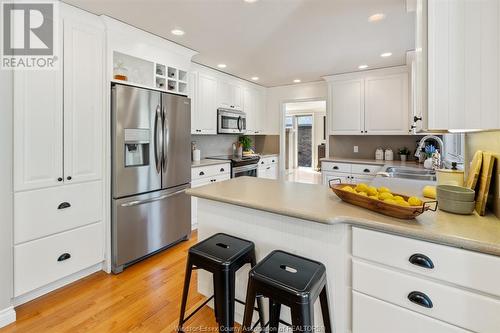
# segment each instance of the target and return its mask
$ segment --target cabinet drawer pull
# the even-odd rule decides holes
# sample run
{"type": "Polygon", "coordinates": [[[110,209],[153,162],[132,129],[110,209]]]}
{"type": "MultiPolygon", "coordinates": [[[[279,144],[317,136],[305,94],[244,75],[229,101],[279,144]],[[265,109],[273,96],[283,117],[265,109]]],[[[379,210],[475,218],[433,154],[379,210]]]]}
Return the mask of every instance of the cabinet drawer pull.
{"type": "Polygon", "coordinates": [[[72,178],[73,177],[69,176],[68,175],[67,180],[72,180],[72,178]]]}
{"type": "Polygon", "coordinates": [[[220,172],[224,172],[225,170],[226,169],[222,168],[221,167],[220,172]]]}
{"type": "Polygon", "coordinates": [[[368,169],[364,169],[363,172],[368,173],[371,171],[368,169]]]}
{"type": "Polygon", "coordinates": [[[333,168],[334,170],[338,170],[340,168],[338,166],[334,166],[333,168]]]}
{"type": "Polygon", "coordinates": [[[71,204],[67,202],[63,202],[59,204],[57,209],[60,210],[64,209],[72,207],[71,206],[71,204]]]}
{"type": "Polygon", "coordinates": [[[205,175],[205,174],[202,170],[200,173],[199,171],[199,176],[201,176],[205,175]]]}
{"type": "Polygon", "coordinates": [[[68,253],[64,253],[62,254],[58,257],[57,261],[60,262],[67,260],[71,258],[71,255],[68,253]]]}
{"type": "Polygon", "coordinates": [[[417,253],[418,254],[414,254],[409,258],[409,262],[414,265],[428,269],[433,269],[434,265],[431,259],[425,255],[417,253]]]}
{"type": "Polygon", "coordinates": [[[430,298],[425,294],[421,292],[417,291],[412,291],[412,292],[408,294],[408,298],[411,302],[426,308],[432,308],[433,304],[430,298]]]}

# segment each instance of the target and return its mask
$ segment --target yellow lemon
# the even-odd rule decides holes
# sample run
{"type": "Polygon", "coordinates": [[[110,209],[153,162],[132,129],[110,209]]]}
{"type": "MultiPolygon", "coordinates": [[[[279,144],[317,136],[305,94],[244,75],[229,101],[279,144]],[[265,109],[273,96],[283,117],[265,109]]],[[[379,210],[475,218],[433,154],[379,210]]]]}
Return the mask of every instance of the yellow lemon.
{"type": "Polygon", "coordinates": [[[378,190],[379,193],[389,193],[391,192],[389,188],[382,186],[383,187],[379,187],[378,190]]]}
{"type": "Polygon", "coordinates": [[[379,199],[377,195],[372,195],[374,196],[369,196],[369,198],[377,200],[379,199]]]}
{"type": "Polygon", "coordinates": [[[355,189],[358,192],[368,192],[368,185],[364,184],[365,183],[361,183],[357,185],[355,189]]]}
{"type": "Polygon", "coordinates": [[[380,193],[378,197],[379,197],[380,200],[384,200],[389,199],[393,200],[393,195],[391,193],[385,192],[381,192],[383,193],[380,193]]]}
{"type": "Polygon", "coordinates": [[[365,192],[358,192],[358,195],[367,196],[369,195],[365,192]]]}
{"type": "Polygon", "coordinates": [[[342,189],[342,190],[350,192],[355,192],[355,190],[350,186],[344,186],[342,189]]]}
{"type": "Polygon", "coordinates": [[[408,203],[412,206],[420,206],[422,205],[422,201],[418,198],[413,196],[408,199],[408,203]]]}
{"type": "Polygon", "coordinates": [[[423,196],[428,198],[435,199],[436,199],[436,187],[434,186],[425,186],[423,189],[423,196]]]}
{"type": "Polygon", "coordinates": [[[398,203],[394,200],[390,198],[386,199],[383,201],[386,203],[392,204],[396,204],[398,203]]]}
{"type": "Polygon", "coordinates": [[[371,186],[369,186],[367,190],[367,193],[371,196],[376,196],[378,193],[377,189],[375,187],[371,186]]]}
{"type": "Polygon", "coordinates": [[[396,201],[397,204],[401,206],[407,207],[411,206],[410,205],[408,202],[399,200],[400,201],[396,201]]]}
{"type": "Polygon", "coordinates": [[[396,201],[404,201],[406,200],[402,197],[398,195],[397,195],[392,198],[396,201]]]}

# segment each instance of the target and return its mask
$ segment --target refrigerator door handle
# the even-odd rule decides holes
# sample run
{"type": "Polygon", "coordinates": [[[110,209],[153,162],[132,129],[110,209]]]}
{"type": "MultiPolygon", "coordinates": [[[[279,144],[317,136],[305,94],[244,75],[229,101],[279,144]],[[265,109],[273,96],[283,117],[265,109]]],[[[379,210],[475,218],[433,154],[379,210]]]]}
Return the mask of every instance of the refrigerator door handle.
{"type": "Polygon", "coordinates": [[[169,194],[164,195],[154,198],[142,200],[136,200],[121,204],[121,207],[128,207],[140,205],[142,204],[149,203],[166,199],[170,197],[184,193],[187,189],[182,189],[169,194]]]}
{"type": "Polygon", "coordinates": [[[163,168],[165,171],[167,166],[168,160],[168,155],[169,135],[169,131],[168,127],[169,125],[165,107],[164,105],[162,108],[162,114],[163,122],[162,126],[163,130],[163,149],[162,162],[163,168]]]}
{"type": "Polygon", "coordinates": [[[162,143],[163,130],[161,126],[159,126],[161,123],[161,117],[160,106],[158,105],[155,112],[154,131],[154,149],[155,157],[156,169],[159,174],[161,173],[162,162],[160,158],[162,154],[162,147],[163,141],[162,143]]]}

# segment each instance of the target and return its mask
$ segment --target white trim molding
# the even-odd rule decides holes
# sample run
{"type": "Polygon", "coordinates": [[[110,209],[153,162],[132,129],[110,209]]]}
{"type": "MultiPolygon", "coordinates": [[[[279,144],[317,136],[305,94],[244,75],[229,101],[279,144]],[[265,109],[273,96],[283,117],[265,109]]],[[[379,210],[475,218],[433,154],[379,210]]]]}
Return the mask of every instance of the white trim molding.
{"type": "Polygon", "coordinates": [[[13,306],[11,306],[5,309],[1,310],[0,311],[0,328],[8,325],[16,321],[16,314],[15,310],[13,306]]]}

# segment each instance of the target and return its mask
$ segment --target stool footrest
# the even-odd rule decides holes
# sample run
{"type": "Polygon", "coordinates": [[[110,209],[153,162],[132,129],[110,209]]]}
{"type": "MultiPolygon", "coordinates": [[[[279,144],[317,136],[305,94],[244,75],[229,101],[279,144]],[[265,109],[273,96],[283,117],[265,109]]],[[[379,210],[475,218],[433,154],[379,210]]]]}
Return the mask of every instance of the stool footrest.
{"type": "Polygon", "coordinates": [[[214,295],[211,296],[211,297],[206,300],[199,306],[188,316],[182,321],[182,324],[186,323],[191,317],[195,314],[210,301],[214,298],[214,295]]]}

